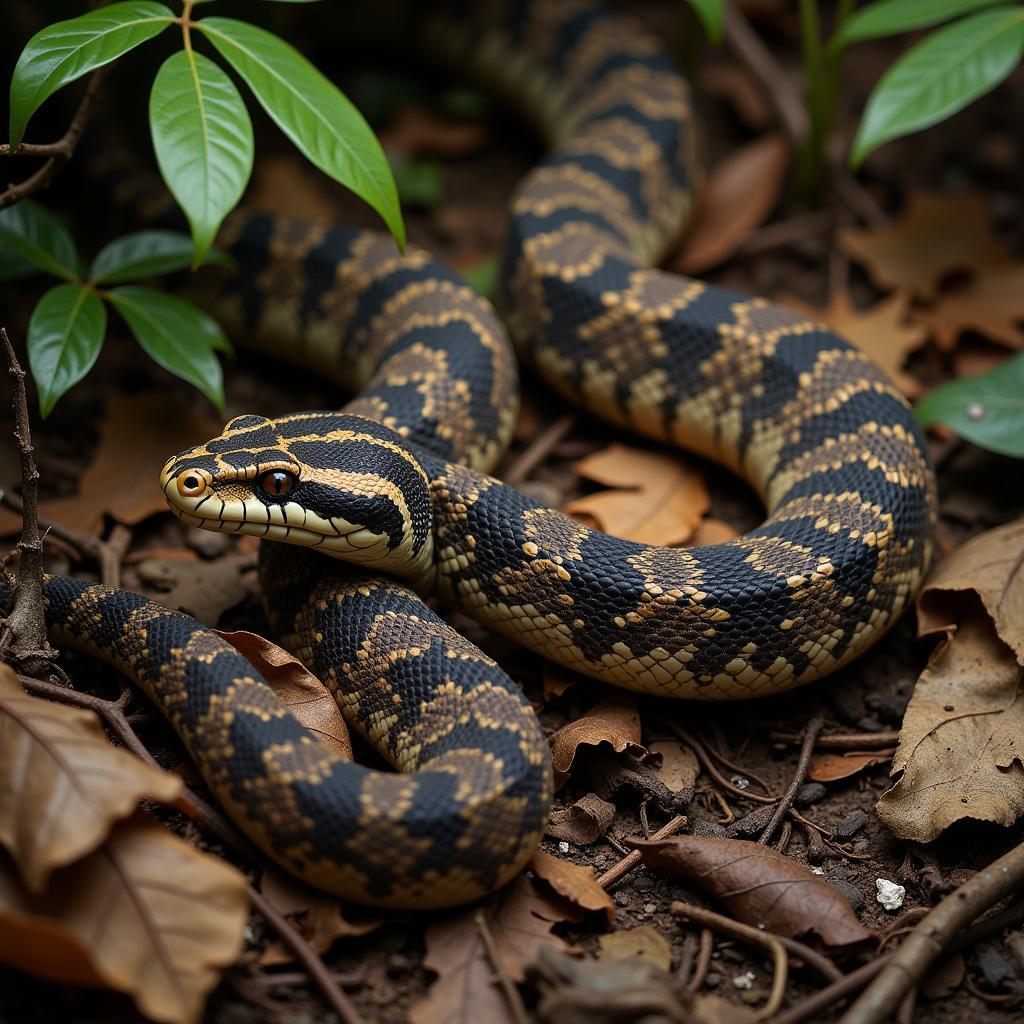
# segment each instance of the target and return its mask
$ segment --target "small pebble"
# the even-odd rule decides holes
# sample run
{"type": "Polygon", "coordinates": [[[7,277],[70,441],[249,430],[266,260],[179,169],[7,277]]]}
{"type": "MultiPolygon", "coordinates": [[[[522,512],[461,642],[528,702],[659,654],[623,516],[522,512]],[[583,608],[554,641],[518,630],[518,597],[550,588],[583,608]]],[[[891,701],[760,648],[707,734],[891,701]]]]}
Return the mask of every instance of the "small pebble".
{"type": "Polygon", "coordinates": [[[871,849],[871,844],[869,840],[864,838],[858,840],[854,843],[853,850],[856,853],[866,853],[871,849]]]}
{"type": "Polygon", "coordinates": [[[748,971],[743,974],[735,976],[732,980],[735,988],[742,990],[751,989],[755,978],[753,972],[748,971]]]}
{"type": "Polygon", "coordinates": [[[720,974],[716,972],[709,972],[706,977],[705,984],[708,988],[715,988],[719,986],[722,979],[720,974]]]}
{"type": "Polygon", "coordinates": [[[845,816],[833,829],[833,837],[838,840],[843,841],[851,839],[867,825],[869,820],[868,814],[863,809],[857,809],[845,816]]]}
{"type": "Polygon", "coordinates": [[[857,886],[842,878],[829,878],[829,884],[838,892],[844,896],[854,910],[860,909],[864,902],[864,894],[857,886]]]}
{"type": "Polygon", "coordinates": [[[396,953],[391,955],[388,959],[386,971],[389,976],[394,977],[399,977],[409,972],[413,967],[412,961],[406,956],[400,953],[396,953]]]}
{"type": "Polygon", "coordinates": [[[819,875],[824,875],[824,868],[816,866],[812,866],[809,870],[810,870],[812,874],[819,875]]]}
{"type": "Polygon", "coordinates": [[[756,1006],[767,998],[768,992],[762,988],[759,988],[744,992],[740,996],[741,1001],[745,1004],[752,1006],[756,1006]]]}
{"type": "Polygon", "coordinates": [[[801,808],[811,806],[826,797],[828,792],[825,786],[817,782],[811,782],[803,785],[799,788],[794,799],[794,805],[801,808]]]}
{"type": "Polygon", "coordinates": [[[644,911],[648,914],[652,914],[656,911],[657,907],[655,903],[648,903],[644,905],[644,911]]]}
{"type": "Polygon", "coordinates": [[[640,892],[649,892],[655,888],[656,883],[654,879],[647,875],[641,874],[633,880],[633,888],[640,892]]]}
{"type": "Polygon", "coordinates": [[[894,912],[902,907],[906,893],[905,887],[886,879],[876,878],[877,895],[876,899],[887,911],[894,912]]]}
{"type": "Polygon", "coordinates": [[[227,549],[230,543],[229,534],[193,528],[187,531],[185,539],[186,545],[202,557],[206,559],[213,559],[223,554],[227,549]]]}
{"type": "Polygon", "coordinates": [[[750,784],[749,779],[740,775],[734,775],[731,779],[732,784],[738,788],[744,790],[749,787],[750,784]]]}
{"type": "Polygon", "coordinates": [[[996,944],[990,942],[978,945],[971,955],[971,959],[981,973],[989,989],[1000,992],[1014,987],[1013,983],[1017,981],[1019,974],[1013,961],[1006,957],[996,944]]]}
{"type": "Polygon", "coordinates": [[[570,844],[566,841],[560,841],[558,844],[558,848],[561,853],[566,854],[570,851],[570,844]]]}

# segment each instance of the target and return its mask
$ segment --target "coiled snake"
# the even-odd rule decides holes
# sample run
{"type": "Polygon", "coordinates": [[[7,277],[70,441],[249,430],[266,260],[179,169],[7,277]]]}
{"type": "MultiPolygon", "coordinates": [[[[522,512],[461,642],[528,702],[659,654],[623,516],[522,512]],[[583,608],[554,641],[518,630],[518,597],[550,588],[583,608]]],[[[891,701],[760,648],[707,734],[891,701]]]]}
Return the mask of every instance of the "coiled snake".
{"type": "Polygon", "coordinates": [[[243,335],[359,391],[343,411],[237,417],[218,438],[169,459],[160,478],[171,507],[185,523],[291,542],[262,546],[261,585],[278,636],[333,688],[349,723],[405,775],[340,763],[292,718],[246,661],[194,621],[134,595],[58,578],[48,582],[49,613],[62,639],[101,651],[140,680],[181,734],[208,783],[240,826],[277,860],[314,884],[366,903],[413,907],[442,906],[480,897],[518,872],[540,840],[551,796],[547,744],[527,702],[497,666],[427,609],[418,595],[431,594],[562,665],[619,686],[679,698],[724,699],[770,694],[820,678],[861,653],[890,627],[912,597],[929,562],[935,486],[921,436],[901,395],[871,360],[822,326],[766,302],[652,269],[683,223],[699,173],[693,108],[686,83],[645,30],[584,0],[464,5],[456,18],[432,15],[425,28],[435,49],[519,99],[550,138],[549,154],[515,193],[499,301],[518,350],[562,395],[618,425],[701,452],[746,477],[769,509],[763,526],[729,543],[694,550],[647,547],[597,533],[486,476],[506,447],[518,403],[515,362],[501,325],[484,301],[421,251],[400,254],[385,236],[247,214],[234,217],[221,239],[241,267],[208,301],[243,335]]]}

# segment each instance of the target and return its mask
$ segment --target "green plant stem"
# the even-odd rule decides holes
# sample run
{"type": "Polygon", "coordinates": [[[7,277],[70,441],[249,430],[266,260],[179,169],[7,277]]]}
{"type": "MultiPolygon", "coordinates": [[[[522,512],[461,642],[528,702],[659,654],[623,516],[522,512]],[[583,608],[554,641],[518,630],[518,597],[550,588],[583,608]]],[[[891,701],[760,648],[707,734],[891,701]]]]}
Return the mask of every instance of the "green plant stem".
{"type": "Polygon", "coordinates": [[[820,24],[817,0],[800,0],[803,62],[806,81],[806,92],[809,115],[809,130],[800,156],[798,170],[799,187],[805,198],[814,199],[820,193],[824,160],[824,127],[825,114],[823,106],[827,87],[824,74],[820,24]]]}

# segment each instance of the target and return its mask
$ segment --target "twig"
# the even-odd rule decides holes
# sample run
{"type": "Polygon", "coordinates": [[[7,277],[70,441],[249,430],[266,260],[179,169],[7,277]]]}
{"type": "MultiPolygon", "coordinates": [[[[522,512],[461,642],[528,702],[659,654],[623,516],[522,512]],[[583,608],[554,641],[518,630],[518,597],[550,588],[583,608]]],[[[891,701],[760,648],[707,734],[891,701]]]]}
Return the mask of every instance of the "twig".
{"type": "Polygon", "coordinates": [[[23,143],[14,152],[8,144],[0,145],[0,156],[47,156],[47,160],[34,174],[20,182],[9,184],[6,190],[0,194],[0,209],[10,206],[47,187],[73,155],[96,108],[109,67],[104,67],[93,73],[83,98],[64,135],[54,143],[39,145],[23,143]]]}
{"type": "Polygon", "coordinates": [[[778,936],[740,923],[711,911],[676,901],[669,907],[672,914],[720,931],[746,942],[768,950],[773,957],[774,969],[772,985],[768,1000],[755,1017],[759,1020],[766,1020],[778,1012],[784,998],[788,974],[788,958],[786,950],[778,936]]]}
{"type": "Polygon", "coordinates": [[[779,823],[792,805],[796,795],[806,776],[808,766],[818,736],[824,725],[824,716],[820,712],[811,718],[806,727],[802,746],[792,780],[775,809],[770,820],[758,840],[759,844],[768,845],[779,823]]]}
{"type": "Polygon", "coordinates": [[[886,223],[888,219],[884,211],[869,193],[852,174],[844,168],[836,168],[832,178],[832,184],[838,198],[858,219],[870,225],[877,225],[886,223]]]}
{"type": "Polygon", "coordinates": [[[688,992],[695,995],[702,987],[709,971],[714,949],[714,934],[710,928],[704,927],[700,931],[699,950],[693,973],[687,985],[688,992]]]}
{"type": "Polygon", "coordinates": [[[514,461],[503,474],[502,480],[510,486],[516,486],[522,483],[530,474],[573,428],[577,420],[577,414],[572,411],[561,416],[540,433],[514,461]]]}
{"type": "Polygon", "coordinates": [[[832,1005],[859,991],[880,972],[888,961],[889,956],[870,961],[781,1013],[771,1019],[770,1024],[803,1024],[804,1021],[821,1019],[821,1014],[832,1005]]]}
{"type": "Polygon", "coordinates": [[[660,720],[691,748],[706,771],[721,787],[736,796],[756,802],[767,804],[776,802],[777,797],[752,793],[734,784],[721,773],[713,762],[703,743],[694,736],[675,723],[667,719],[660,720]]]}
{"type": "Polygon", "coordinates": [[[474,916],[474,920],[484,945],[491,966],[494,971],[510,1012],[517,1024],[529,1024],[529,1019],[519,993],[504,968],[492,934],[486,920],[486,912],[481,908],[474,916]]]}
{"type": "Polygon", "coordinates": [[[15,421],[14,436],[18,446],[23,494],[22,530],[17,546],[20,555],[11,612],[3,622],[0,637],[0,657],[11,661],[21,670],[31,675],[46,676],[50,671],[58,653],[48,643],[42,594],[43,572],[43,547],[37,519],[37,494],[39,474],[32,457],[32,445],[25,384],[25,372],[21,367],[6,330],[0,326],[0,336],[13,386],[13,402],[15,421]]]}
{"type": "Polygon", "coordinates": [[[961,929],[981,913],[1009,895],[1019,891],[1024,881],[1024,844],[1021,844],[978,873],[939,903],[910,934],[905,942],[891,957],[882,971],[842,1018],[840,1024],[880,1024],[892,1015],[908,991],[919,984],[928,968],[942,955],[961,929]]]}
{"type": "MultiPolygon", "coordinates": [[[[876,733],[850,734],[827,734],[819,736],[816,745],[818,749],[827,749],[861,751],[894,746],[898,744],[899,733],[894,730],[876,733]]],[[[771,741],[794,743],[801,740],[801,734],[782,731],[774,731],[769,734],[771,741]]]]}
{"type": "MultiPolygon", "coordinates": [[[[642,856],[640,850],[633,850],[619,862],[603,874],[597,880],[598,884],[606,889],[617,882],[626,874],[639,864],[642,856]]],[[[664,826],[650,837],[651,841],[655,841],[667,838],[676,833],[688,820],[686,816],[680,815],[673,818],[664,826]]]]}

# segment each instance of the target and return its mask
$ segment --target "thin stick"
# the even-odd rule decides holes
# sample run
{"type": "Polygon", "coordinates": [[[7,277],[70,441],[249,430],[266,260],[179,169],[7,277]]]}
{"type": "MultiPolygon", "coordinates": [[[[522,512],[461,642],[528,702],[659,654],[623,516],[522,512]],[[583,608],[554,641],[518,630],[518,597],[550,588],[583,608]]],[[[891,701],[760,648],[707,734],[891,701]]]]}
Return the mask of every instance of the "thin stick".
{"type": "MultiPolygon", "coordinates": [[[[641,862],[642,856],[640,850],[633,850],[619,862],[603,874],[597,880],[598,884],[606,889],[618,881],[641,862]]],[[[650,837],[651,841],[655,841],[667,838],[676,833],[688,820],[686,816],[680,815],[673,818],[664,826],[650,837]]]]}
{"type": "MultiPolygon", "coordinates": [[[[887,732],[856,734],[827,734],[819,736],[816,745],[819,749],[862,751],[895,746],[898,744],[899,734],[896,730],[887,732]]],[[[782,731],[773,731],[768,735],[772,741],[790,743],[801,741],[801,734],[782,731]]]]}
{"type": "Polygon", "coordinates": [[[767,804],[776,802],[776,797],[752,793],[735,785],[722,774],[712,760],[702,742],[681,727],[667,719],[661,719],[663,723],[678,735],[694,752],[701,764],[710,776],[723,788],[734,795],[756,802],[767,804]]]}
{"type": "Polygon", "coordinates": [[[820,712],[811,718],[806,727],[802,746],[792,780],[775,809],[770,820],[758,840],[759,844],[768,845],[778,825],[792,805],[798,791],[806,776],[808,766],[818,735],[824,725],[824,716],[820,712]]]}
{"type": "Polygon", "coordinates": [[[492,934],[486,920],[486,912],[481,908],[474,916],[474,921],[482,939],[486,952],[510,1011],[517,1024],[529,1024],[529,1019],[518,991],[503,967],[499,953],[492,934]]]}
{"type": "Polygon", "coordinates": [[[978,873],[944,899],[915,927],[901,947],[893,954],[883,970],[850,1008],[839,1024],[877,1024],[890,1018],[908,992],[917,986],[930,966],[943,954],[959,932],[973,919],[1004,898],[1019,891],[1024,881],[1024,844],[1021,844],[978,873]]]}
{"type": "Polygon", "coordinates": [[[540,433],[514,461],[502,475],[503,482],[511,486],[520,485],[574,427],[577,421],[577,413],[571,412],[561,416],[540,433]]]}
{"type": "Polygon", "coordinates": [[[759,1020],[766,1020],[778,1012],[784,998],[788,974],[788,958],[786,949],[776,935],[739,923],[712,911],[676,901],[671,904],[670,910],[672,914],[717,930],[746,942],[768,950],[773,957],[774,969],[772,985],[768,1000],[755,1017],[759,1020]]]}
{"type": "Polygon", "coordinates": [[[873,960],[820,990],[771,1019],[770,1024],[801,1024],[808,1020],[819,1020],[822,1013],[835,1003],[857,992],[880,972],[890,958],[888,956],[873,960]]]}
{"type": "Polygon", "coordinates": [[[710,928],[704,927],[700,931],[699,950],[693,974],[688,983],[687,988],[691,994],[696,994],[702,987],[709,971],[714,949],[714,934],[710,928]]]}

